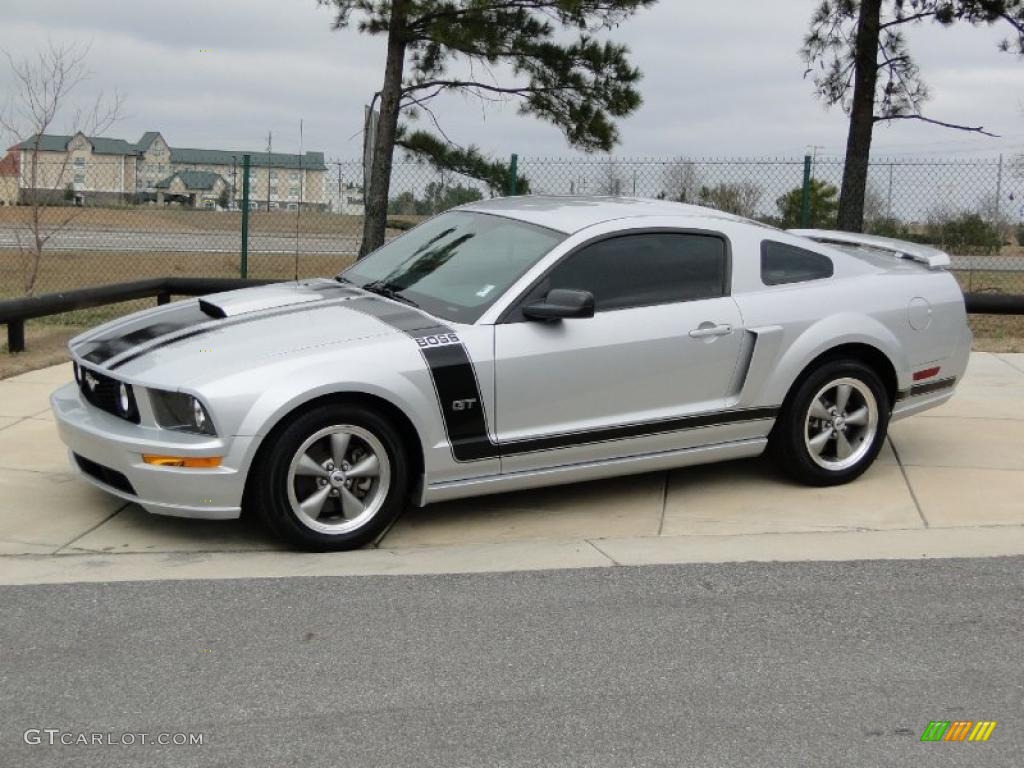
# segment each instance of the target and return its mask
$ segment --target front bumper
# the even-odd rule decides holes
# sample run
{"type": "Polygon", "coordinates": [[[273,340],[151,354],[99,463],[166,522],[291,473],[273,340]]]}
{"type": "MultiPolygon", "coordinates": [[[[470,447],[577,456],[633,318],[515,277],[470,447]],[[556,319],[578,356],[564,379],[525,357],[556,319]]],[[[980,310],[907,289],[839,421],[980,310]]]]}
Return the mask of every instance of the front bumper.
{"type": "Polygon", "coordinates": [[[219,438],[177,432],[132,423],[101,411],[84,401],[76,384],[72,382],[54,392],[50,399],[61,439],[69,448],[72,466],[81,476],[111,494],[136,503],[152,513],[183,517],[213,519],[230,519],[239,517],[246,476],[245,460],[252,437],[219,438]],[[192,469],[154,466],[143,463],[142,454],[185,456],[223,456],[222,465],[215,469],[192,469]],[[131,487],[125,485],[106,472],[98,471],[92,465],[124,476],[131,487]],[[88,461],[81,463],[74,458],[76,454],[88,461]],[[92,471],[83,471],[83,464],[92,471]]]}

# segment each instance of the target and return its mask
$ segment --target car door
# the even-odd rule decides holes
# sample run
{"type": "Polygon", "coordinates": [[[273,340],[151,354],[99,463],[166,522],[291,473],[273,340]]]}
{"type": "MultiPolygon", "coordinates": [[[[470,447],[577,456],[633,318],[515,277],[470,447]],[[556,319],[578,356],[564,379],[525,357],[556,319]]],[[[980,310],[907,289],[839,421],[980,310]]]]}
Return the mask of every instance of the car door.
{"type": "Polygon", "coordinates": [[[729,246],[724,236],[706,232],[652,231],[603,238],[585,245],[563,258],[516,303],[495,328],[496,431],[501,450],[502,473],[507,473],[691,447],[717,441],[704,416],[721,412],[740,353],[742,322],[738,307],[729,294],[729,246]],[[595,297],[594,317],[547,322],[528,321],[521,307],[544,298],[551,289],[589,290],[595,297]]]}

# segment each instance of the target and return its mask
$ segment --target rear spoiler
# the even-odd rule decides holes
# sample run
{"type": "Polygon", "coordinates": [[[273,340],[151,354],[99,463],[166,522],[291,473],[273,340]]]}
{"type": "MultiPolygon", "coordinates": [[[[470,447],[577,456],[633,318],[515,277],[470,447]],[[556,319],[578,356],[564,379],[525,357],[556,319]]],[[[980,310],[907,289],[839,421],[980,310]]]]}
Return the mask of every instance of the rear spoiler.
{"type": "Polygon", "coordinates": [[[951,266],[950,256],[944,252],[929,246],[886,237],[839,231],[808,229],[793,229],[787,231],[791,234],[808,238],[823,244],[850,245],[888,252],[898,257],[914,261],[936,270],[951,266]]]}

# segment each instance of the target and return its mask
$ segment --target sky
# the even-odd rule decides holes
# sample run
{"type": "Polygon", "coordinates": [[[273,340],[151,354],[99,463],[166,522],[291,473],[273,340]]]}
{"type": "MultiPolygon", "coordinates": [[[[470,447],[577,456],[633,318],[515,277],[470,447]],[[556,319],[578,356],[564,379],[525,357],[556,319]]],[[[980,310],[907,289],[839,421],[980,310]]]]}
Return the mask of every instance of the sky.
{"type": "MultiPolygon", "coordinates": [[[[122,118],[107,134],[135,141],[146,130],[160,130],[172,146],[265,151],[269,131],[276,151],[299,151],[301,119],[304,150],[321,150],[331,159],[354,159],[360,155],[363,106],[382,82],[384,39],[331,29],[332,13],[312,0],[177,0],[173,4],[139,0],[34,0],[4,3],[0,48],[18,59],[51,42],[89,44],[90,79],[78,89],[76,102],[89,103],[98,91],[118,91],[126,98],[122,118]]],[[[616,157],[798,157],[811,150],[822,156],[842,156],[847,123],[840,109],[826,110],[816,99],[797,52],[816,0],[782,0],[710,3],[662,0],[609,34],[631,48],[631,60],[642,70],[643,107],[620,124],[621,140],[616,157]]],[[[943,28],[924,24],[909,31],[909,42],[933,95],[926,112],[937,119],[983,126],[1002,137],[996,140],[911,122],[876,129],[874,156],[966,160],[1024,153],[1024,59],[995,49],[1004,32],[996,28],[943,28]]],[[[459,144],[474,144],[497,156],[560,157],[574,154],[557,128],[518,114],[514,103],[493,105],[452,96],[438,102],[437,111],[445,132],[459,144]]],[[[11,81],[6,62],[0,58],[0,103],[10,95],[11,81]]],[[[70,113],[56,127],[67,127],[70,113]]]]}

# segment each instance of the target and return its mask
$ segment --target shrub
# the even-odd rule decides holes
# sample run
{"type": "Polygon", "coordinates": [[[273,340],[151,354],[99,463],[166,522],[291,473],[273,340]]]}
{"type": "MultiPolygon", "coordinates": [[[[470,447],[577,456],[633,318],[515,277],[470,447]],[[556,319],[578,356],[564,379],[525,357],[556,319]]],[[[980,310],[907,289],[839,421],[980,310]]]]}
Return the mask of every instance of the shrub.
{"type": "Polygon", "coordinates": [[[964,255],[985,255],[997,253],[1003,244],[1003,238],[997,226],[983,218],[979,213],[964,212],[950,218],[934,217],[929,220],[925,231],[932,243],[949,252],[964,255]]]}

